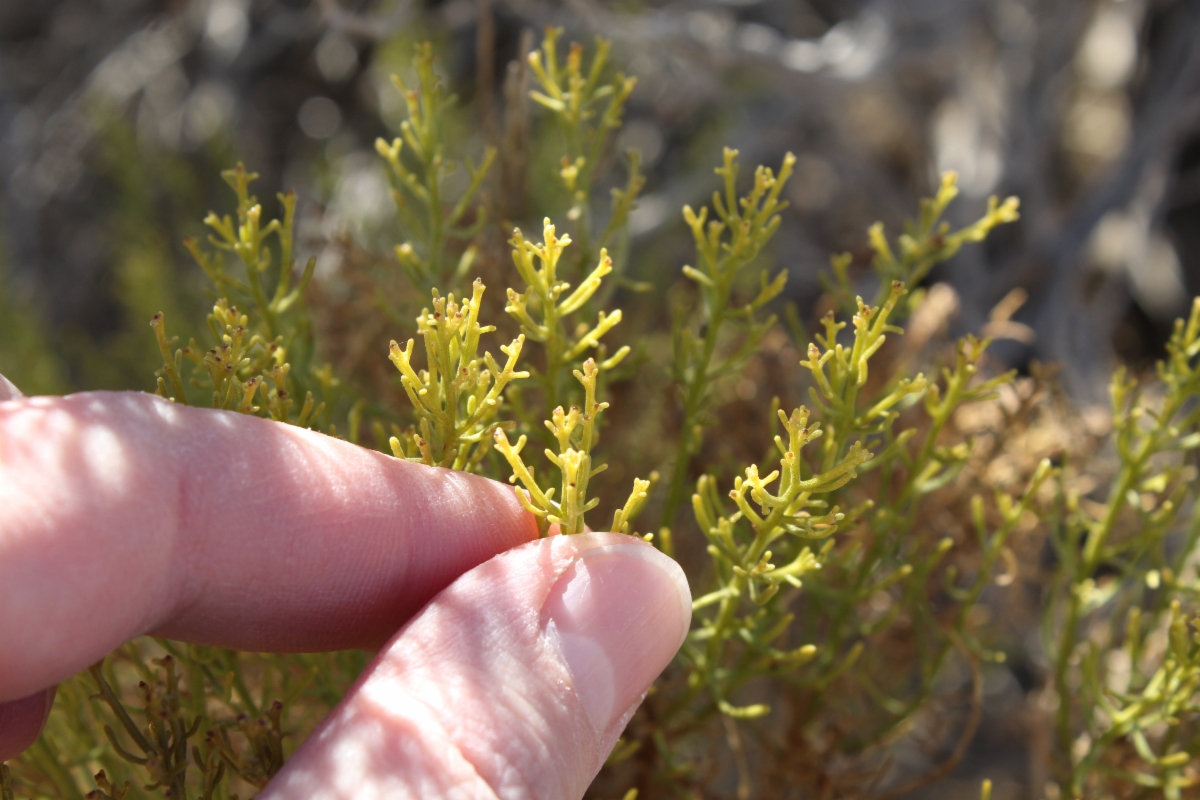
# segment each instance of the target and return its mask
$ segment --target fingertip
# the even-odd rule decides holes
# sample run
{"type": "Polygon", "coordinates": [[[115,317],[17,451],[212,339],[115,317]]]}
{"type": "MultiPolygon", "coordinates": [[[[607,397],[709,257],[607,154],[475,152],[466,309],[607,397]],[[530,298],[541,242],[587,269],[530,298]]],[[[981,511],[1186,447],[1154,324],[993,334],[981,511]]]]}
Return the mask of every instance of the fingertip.
{"type": "Polygon", "coordinates": [[[457,577],[496,554],[538,537],[536,521],[520,504],[512,487],[480,477],[404,461],[316,432],[232,412],[193,408],[137,392],[96,392],[69,396],[20,399],[0,405],[0,580],[6,593],[0,614],[0,700],[22,696],[49,681],[65,679],[130,637],[147,633],[245,650],[306,651],[379,647],[413,614],[457,577]],[[46,624],[36,629],[26,623],[34,612],[46,624]]]}
{"type": "Polygon", "coordinates": [[[502,554],[468,573],[439,595],[385,648],[327,723],[303,746],[262,798],[309,797],[316,786],[330,797],[390,796],[431,798],[475,792],[481,796],[566,798],[581,797],[651,684],[678,651],[690,624],[691,602],[684,572],[670,559],[638,539],[610,532],[545,538],[502,554]]]}
{"type": "Polygon", "coordinates": [[[582,534],[579,557],[554,585],[543,609],[546,635],[556,641],[590,721],[602,736],[604,751],[610,748],[651,684],[676,654],[690,626],[691,598],[686,578],[678,564],[652,547],[628,536],[613,542],[612,535],[582,534]]]}

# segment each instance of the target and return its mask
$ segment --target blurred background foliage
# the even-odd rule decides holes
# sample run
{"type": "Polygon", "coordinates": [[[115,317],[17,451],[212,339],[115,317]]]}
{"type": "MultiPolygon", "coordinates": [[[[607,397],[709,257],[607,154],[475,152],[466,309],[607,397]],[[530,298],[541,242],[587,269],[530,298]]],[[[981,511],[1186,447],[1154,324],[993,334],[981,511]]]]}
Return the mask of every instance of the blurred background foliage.
{"type": "MultiPolygon", "coordinates": [[[[930,278],[950,282],[959,297],[958,330],[978,329],[994,305],[1016,286],[1031,297],[1015,318],[1032,332],[996,350],[1017,367],[1035,358],[1062,362],[1073,394],[1100,400],[1113,356],[1145,364],[1158,352],[1172,321],[1200,287],[1200,5],[1192,0],[719,0],[599,3],[588,0],[450,0],[443,2],[344,0],[5,0],[0,3],[0,163],[4,169],[1,324],[21,330],[23,343],[0,365],[33,390],[148,386],[139,365],[153,352],[141,328],[149,310],[199,319],[199,279],[179,243],[223,197],[218,171],[240,158],[263,176],[256,190],[268,199],[283,187],[299,191],[302,254],[319,256],[318,276],[333,276],[347,256],[344,235],[369,252],[386,253],[394,242],[392,206],[373,140],[394,130],[405,111],[387,76],[407,67],[414,40],[434,39],[443,71],[462,100],[458,121],[471,153],[512,138],[540,176],[558,167],[539,144],[557,133],[545,118],[504,100],[508,66],[547,23],[566,26],[568,39],[613,38],[615,63],[639,79],[616,150],[639,148],[648,180],[632,222],[630,277],[666,290],[688,252],[688,232],[675,210],[706,196],[713,152],[728,143],[749,163],[776,163],[788,148],[800,156],[775,257],[792,272],[788,291],[804,310],[819,294],[816,278],[829,252],[863,251],[862,229],[878,217],[894,229],[941,169],[958,169],[965,198],[952,210],[954,224],[976,218],[988,193],[1021,196],[1024,221],[930,278]],[[55,363],[20,356],[41,342],[55,354],[55,363]]],[[[504,183],[499,216],[518,224],[558,205],[559,180],[504,183]]]]}
{"type": "MultiPolygon", "coordinates": [[[[786,292],[799,327],[826,311],[818,278],[833,251],[853,254],[851,277],[872,297],[866,227],[879,218],[894,232],[946,169],[958,170],[962,195],[947,216],[956,229],[981,216],[989,194],[1020,196],[1023,217],[929,274],[949,337],[978,330],[995,335],[991,365],[1041,377],[1036,362],[1054,362],[1076,408],[1103,403],[1114,363],[1146,372],[1200,284],[1200,4],[1194,0],[679,0],[672,2],[565,0],[291,0],[0,0],[0,161],[5,177],[0,209],[0,370],[30,394],[101,388],[153,389],[152,365],[161,362],[146,321],[163,310],[175,331],[200,330],[213,300],[181,240],[202,235],[205,212],[229,208],[221,171],[240,159],[262,176],[254,189],[272,216],[276,191],[297,190],[297,256],[318,260],[310,304],[328,359],[353,379],[339,414],[357,398],[399,398],[385,342],[411,333],[413,316],[427,298],[405,288],[391,256],[400,236],[376,137],[392,138],[406,114],[389,74],[408,75],[415,42],[433,40],[440,72],[461,102],[446,120],[461,151],[476,161],[489,143],[502,151],[491,180],[489,228],[473,269],[495,288],[484,302],[501,302],[510,228],[539,229],[543,214],[561,218],[572,204],[558,177],[559,131],[526,97],[532,78],[520,65],[548,23],[566,28],[565,41],[613,40],[613,64],[640,80],[625,109],[625,123],[593,189],[597,198],[626,183],[625,148],[639,149],[647,184],[614,257],[625,271],[616,300],[637,340],[614,338],[635,348],[630,364],[668,361],[671,314],[693,302],[678,269],[695,256],[679,207],[706,203],[721,145],[738,148],[744,164],[778,164],[786,150],[798,155],[783,222],[762,265],[791,272],[786,292]],[[396,296],[363,297],[363,286],[396,296]],[[1017,288],[1029,299],[1005,306],[1017,288]]],[[[995,778],[995,797],[1016,797],[1041,782],[1027,725],[1039,687],[1036,645],[1021,639],[1027,602],[995,609],[1011,615],[1010,662],[987,666],[981,676],[982,721],[956,772],[919,797],[976,797],[981,774],[995,778]]],[[[776,329],[742,375],[716,388],[722,434],[707,441],[696,466],[726,476],[762,456],[765,399],[803,400],[794,344],[776,329]]],[[[670,456],[661,427],[673,410],[662,368],[616,385],[610,450],[630,453],[605,474],[600,496],[670,456]]],[[[1087,412],[1033,441],[1007,442],[1022,475],[1044,454],[1075,452],[1095,425],[1087,412]]],[[[1029,390],[1015,406],[1067,407],[1061,396],[1029,390]]],[[[945,513],[935,522],[950,531],[962,522],[945,513]]]]}

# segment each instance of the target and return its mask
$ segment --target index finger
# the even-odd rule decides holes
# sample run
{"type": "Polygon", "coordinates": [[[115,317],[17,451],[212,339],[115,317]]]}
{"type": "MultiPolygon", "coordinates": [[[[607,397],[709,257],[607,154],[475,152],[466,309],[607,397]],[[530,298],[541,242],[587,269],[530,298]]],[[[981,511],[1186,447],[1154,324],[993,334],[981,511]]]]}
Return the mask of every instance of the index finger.
{"type": "Polygon", "coordinates": [[[318,433],[239,414],[185,407],[146,394],[98,392],[70,396],[17,399],[0,403],[0,643],[0,701],[21,697],[74,674],[129,638],[148,633],[207,644],[251,650],[306,651],[378,646],[388,639],[398,626],[458,575],[498,553],[537,536],[536,525],[507,486],[479,477],[405,462],[318,433]]]}

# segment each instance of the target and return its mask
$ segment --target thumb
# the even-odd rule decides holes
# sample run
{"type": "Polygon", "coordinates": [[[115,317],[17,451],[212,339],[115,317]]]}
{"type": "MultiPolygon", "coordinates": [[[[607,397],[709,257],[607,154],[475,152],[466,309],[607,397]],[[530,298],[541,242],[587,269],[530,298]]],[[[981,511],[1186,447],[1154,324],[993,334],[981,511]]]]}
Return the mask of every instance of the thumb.
{"type": "Polygon", "coordinates": [[[690,623],[691,601],[685,576],[675,561],[630,536],[603,533],[549,537],[504,553],[463,575],[409,622],[375,660],[327,721],[307,740],[258,800],[289,798],[545,798],[553,800],[582,797],[650,685],[681,646],[690,623]]]}

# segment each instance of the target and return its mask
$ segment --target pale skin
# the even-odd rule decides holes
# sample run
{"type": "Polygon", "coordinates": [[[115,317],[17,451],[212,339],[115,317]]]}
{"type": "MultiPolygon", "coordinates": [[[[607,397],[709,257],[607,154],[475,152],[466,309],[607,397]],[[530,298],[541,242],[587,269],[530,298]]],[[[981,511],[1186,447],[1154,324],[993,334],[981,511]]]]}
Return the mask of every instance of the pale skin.
{"type": "Polygon", "coordinates": [[[144,394],[99,392],[60,397],[26,398],[0,376],[0,761],[30,746],[45,722],[55,685],[142,633],[255,651],[379,650],[361,679],[318,731],[295,754],[259,798],[581,798],[649,686],[678,650],[690,624],[690,594],[677,564],[633,537],[602,533],[542,538],[508,485],[404,462],[316,433],[234,413],[187,408],[144,394]]]}

